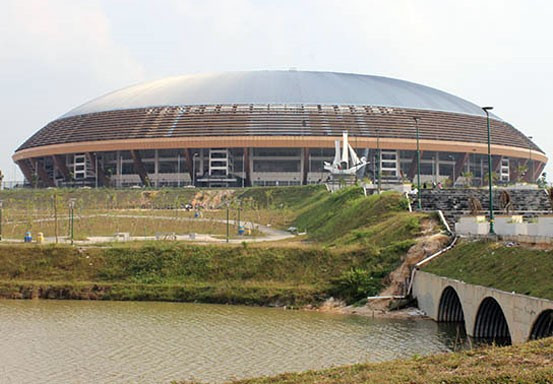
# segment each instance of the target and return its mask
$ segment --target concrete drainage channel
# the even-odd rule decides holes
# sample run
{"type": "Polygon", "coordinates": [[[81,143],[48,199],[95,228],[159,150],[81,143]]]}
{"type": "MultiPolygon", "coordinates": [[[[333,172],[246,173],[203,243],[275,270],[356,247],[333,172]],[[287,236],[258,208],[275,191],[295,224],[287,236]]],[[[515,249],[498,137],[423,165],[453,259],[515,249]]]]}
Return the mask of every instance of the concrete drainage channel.
{"type": "Polygon", "coordinates": [[[450,242],[447,247],[444,248],[433,254],[426,257],[413,266],[411,273],[407,290],[405,295],[393,295],[375,296],[371,296],[367,297],[367,301],[386,300],[399,300],[404,301],[406,300],[411,301],[412,297],[412,293],[413,285],[416,273],[420,268],[430,261],[448,251],[453,248],[456,244],[458,240],[458,236],[456,236],[454,232],[452,232],[448,223],[442,211],[438,209],[436,212],[439,218],[442,225],[443,225],[447,232],[452,237],[450,242]]]}

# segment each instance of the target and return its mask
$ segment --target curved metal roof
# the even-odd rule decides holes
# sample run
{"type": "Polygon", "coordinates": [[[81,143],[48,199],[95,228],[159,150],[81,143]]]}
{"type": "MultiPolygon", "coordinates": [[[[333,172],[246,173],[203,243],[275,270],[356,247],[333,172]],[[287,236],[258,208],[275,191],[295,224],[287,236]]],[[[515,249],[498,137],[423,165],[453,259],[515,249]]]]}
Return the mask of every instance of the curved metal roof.
{"type": "Polygon", "coordinates": [[[116,110],[163,106],[231,104],[300,104],[367,105],[441,111],[473,115],[484,115],[479,106],[451,94],[426,86],[406,81],[384,77],[344,73],[301,71],[289,71],[256,71],[190,75],[171,77],[132,86],[107,94],[84,104],[68,112],[63,117],[116,110]]]}

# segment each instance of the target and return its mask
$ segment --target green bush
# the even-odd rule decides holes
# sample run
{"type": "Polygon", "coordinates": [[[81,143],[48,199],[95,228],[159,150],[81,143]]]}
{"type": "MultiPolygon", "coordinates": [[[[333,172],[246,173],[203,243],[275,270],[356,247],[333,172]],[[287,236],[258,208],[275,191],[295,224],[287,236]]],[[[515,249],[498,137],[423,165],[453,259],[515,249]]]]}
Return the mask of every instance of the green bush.
{"type": "Polygon", "coordinates": [[[369,296],[376,295],[382,288],[382,278],[386,275],[385,271],[378,267],[370,270],[358,268],[353,268],[350,270],[345,272],[338,278],[333,280],[329,293],[334,296],[343,300],[348,304],[352,304],[369,296]]]}

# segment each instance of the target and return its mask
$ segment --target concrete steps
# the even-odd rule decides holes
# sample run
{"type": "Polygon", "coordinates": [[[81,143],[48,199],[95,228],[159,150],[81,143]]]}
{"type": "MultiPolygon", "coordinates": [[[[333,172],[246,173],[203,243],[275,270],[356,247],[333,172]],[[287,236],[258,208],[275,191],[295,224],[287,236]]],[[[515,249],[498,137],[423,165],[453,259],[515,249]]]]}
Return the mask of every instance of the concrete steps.
{"type": "MultiPolygon", "coordinates": [[[[422,211],[432,211],[441,210],[452,229],[460,216],[470,213],[469,202],[469,197],[475,197],[481,202],[485,215],[489,210],[489,197],[487,189],[454,188],[456,189],[422,189],[421,194],[422,211]]],[[[552,212],[552,207],[546,192],[540,189],[507,189],[511,197],[512,204],[511,211],[512,214],[521,214],[527,218],[533,217],[538,215],[552,212]]],[[[493,200],[494,212],[498,214],[502,213],[499,197],[502,189],[494,189],[493,194],[493,200]]],[[[416,207],[416,197],[413,197],[413,207],[416,207]]]]}

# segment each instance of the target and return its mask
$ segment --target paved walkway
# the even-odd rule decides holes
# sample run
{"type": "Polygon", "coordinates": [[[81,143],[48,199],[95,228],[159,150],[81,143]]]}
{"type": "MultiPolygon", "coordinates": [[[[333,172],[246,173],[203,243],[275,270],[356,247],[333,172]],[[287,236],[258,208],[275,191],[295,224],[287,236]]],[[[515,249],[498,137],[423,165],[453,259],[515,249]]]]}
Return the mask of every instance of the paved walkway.
{"type": "MultiPolygon", "coordinates": [[[[75,240],[74,244],[85,245],[117,241],[146,241],[167,239],[181,241],[188,241],[196,243],[226,243],[226,239],[224,235],[216,237],[211,235],[194,233],[194,234],[167,236],[167,234],[161,234],[157,236],[130,236],[125,238],[113,236],[90,236],[85,240],[75,240]]],[[[256,229],[262,233],[262,236],[242,236],[229,239],[229,243],[240,243],[244,241],[251,242],[275,241],[293,238],[295,235],[289,232],[281,230],[255,223],[241,221],[240,224],[249,229],[256,229]]],[[[114,218],[143,218],[163,220],[215,222],[225,224],[228,222],[224,219],[192,218],[182,218],[166,216],[155,216],[118,214],[97,214],[74,217],[76,219],[83,219],[99,217],[114,218]]],[[[47,237],[43,240],[45,244],[55,243],[55,237],[47,237]]],[[[66,237],[58,237],[59,243],[68,243],[71,241],[66,237]]],[[[54,218],[35,219],[35,222],[43,222],[54,221],[54,218]]],[[[24,242],[20,239],[4,239],[4,241],[11,242],[24,242]]],[[[238,223],[234,220],[229,220],[229,225],[233,226],[238,223]]]]}

